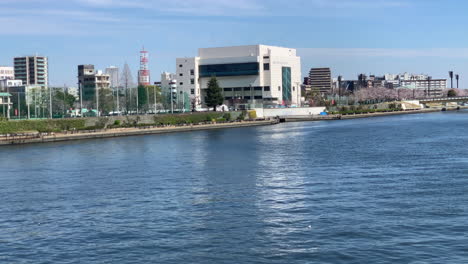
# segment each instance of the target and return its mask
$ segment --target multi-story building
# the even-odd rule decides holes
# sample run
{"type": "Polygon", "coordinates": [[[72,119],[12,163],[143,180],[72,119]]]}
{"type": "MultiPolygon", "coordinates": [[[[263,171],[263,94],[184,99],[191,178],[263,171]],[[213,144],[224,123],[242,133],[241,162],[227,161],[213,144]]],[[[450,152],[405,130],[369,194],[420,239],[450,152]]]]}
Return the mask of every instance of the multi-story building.
{"type": "Polygon", "coordinates": [[[176,76],[179,89],[189,94],[197,103],[197,107],[201,107],[206,102],[206,90],[211,77],[216,77],[223,90],[225,103],[230,105],[241,104],[257,105],[262,104],[279,104],[288,105],[299,104],[301,93],[301,60],[296,54],[295,49],[261,45],[243,46],[199,49],[198,56],[193,58],[176,58],[177,71],[176,76]]]}
{"type": "Polygon", "coordinates": [[[15,79],[23,81],[23,85],[29,86],[37,86],[48,87],[48,58],[41,56],[27,56],[23,57],[14,57],[14,71],[15,79]]]}
{"type": "Polygon", "coordinates": [[[78,79],[79,87],[83,102],[84,101],[92,101],[96,99],[96,91],[103,89],[109,89],[111,84],[109,75],[105,74],[101,71],[97,71],[94,69],[94,65],[78,65],[78,79]]]}
{"type": "Polygon", "coordinates": [[[170,88],[170,84],[172,80],[176,80],[176,74],[172,73],[164,72],[161,74],[161,78],[160,87],[164,90],[168,89],[170,88]]]}
{"type": "Polygon", "coordinates": [[[447,85],[447,79],[433,79],[429,77],[427,79],[423,80],[401,80],[400,83],[400,88],[422,90],[425,92],[426,96],[434,97],[438,97],[442,95],[443,94],[443,90],[446,89],[447,85]]]}
{"type": "Polygon", "coordinates": [[[314,91],[314,90],[318,91],[323,94],[327,94],[332,93],[332,81],[331,72],[330,68],[312,68],[309,73],[308,84],[309,85],[311,90],[314,91]]]}
{"type": "Polygon", "coordinates": [[[114,66],[111,66],[107,68],[106,67],[105,74],[109,75],[110,79],[110,87],[113,89],[118,88],[120,85],[119,72],[119,68],[114,66]]]}
{"type": "Polygon", "coordinates": [[[0,66],[0,80],[6,80],[4,79],[10,80],[14,79],[15,75],[14,74],[14,67],[6,66],[0,66]]]}
{"type": "Polygon", "coordinates": [[[0,80],[0,88],[2,91],[6,91],[9,87],[14,87],[23,86],[23,82],[20,80],[2,79],[4,80],[0,80]]]}

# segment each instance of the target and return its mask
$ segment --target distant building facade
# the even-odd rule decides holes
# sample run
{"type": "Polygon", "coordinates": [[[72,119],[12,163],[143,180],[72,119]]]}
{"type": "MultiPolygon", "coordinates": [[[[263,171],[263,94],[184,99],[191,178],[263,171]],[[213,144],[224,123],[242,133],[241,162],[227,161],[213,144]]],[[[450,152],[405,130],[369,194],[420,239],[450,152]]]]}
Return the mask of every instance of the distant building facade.
{"type": "Polygon", "coordinates": [[[259,45],[243,46],[199,49],[198,57],[190,58],[176,58],[176,73],[177,83],[180,90],[189,94],[192,99],[197,99],[197,107],[205,106],[206,92],[209,80],[212,76],[216,77],[223,92],[225,103],[229,105],[242,104],[277,104],[290,105],[299,103],[301,94],[301,60],[296,54],[296,49],[259,45]]]}
{"type": "Polygon", "coordinates": [[[23,81],[23,85],[30,86],[35,86],[48,87],[48,58],[43,56],[26,56],[24,57],[14,57],[14,71],[15,79],[23,81]]]}
{"type": "Polygon", "coordinates": [[[119,69],[120,68],[113,66],[111,66],[105,69],[105,74],[109,75],[110,81],[110,87],[113,89],[117,88],[120,86],[119,69]]]}
{"type": "Polygon", "coordinates": [[[0,88],[2,91],[6,91],[9,87],[14,87],[23,86],[23,82],[20,80],[2,79],[4,80],[0,80],[0,88]]]}
{"type": "Polygon", "coordinates": [[[332,93],[332,82],[331,69],[329,68],[312,68],[309,72],[309,76],[307,85],[309,85],[311,90],[314,91],[318,91],[322,94],[328,94],[332,93]]]}
{"type": "Polygon", "coordinates": [[[0,80],[10,80],[14,79],[15,75],[14,74],[14,67],[6,66],[0,66],[0,80]]]}
{"type": "Polygon", "coordinates": [[[79,87],[83,102],[84,101],[91,101],[95,100],[96,96],[96,92],[102,89],[110,89],[111,85],[110,78],[109,74],[105,74],[101,71],[96,71],[93,65],[87,64],[89,65],[78,65],[78,79],[79,87]]]}

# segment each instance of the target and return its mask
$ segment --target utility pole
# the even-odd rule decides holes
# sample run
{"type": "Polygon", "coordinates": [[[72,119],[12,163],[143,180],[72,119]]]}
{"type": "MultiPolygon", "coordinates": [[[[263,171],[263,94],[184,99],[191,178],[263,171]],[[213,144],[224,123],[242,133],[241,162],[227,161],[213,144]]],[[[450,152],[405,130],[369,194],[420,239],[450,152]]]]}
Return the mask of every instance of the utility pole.
{"type": "Polygon", "coordinates": [[[154,114],[157,114],[157,95],[156,92],[157,94],[156,84],[154,87],[154,114]]]}
{"type": "Polygon", "coordinates": [[[456,74],[455,76],[457,85],[457,89],[459,89],[459,74],[456,74]]]}
{"type": "Polygon", "coordinates": [[[449,76],[451,80],[451,89],[453,89],[453,79],[454,75],[453,77],[454,73],[453,71],[449,71],[449,76]]]}
{"type": "Polygon", "coordinates": [[[96,108],[98,118],[100,116],[99,109],[99,90],[97,86],[95,87],[96,93],[96,108]]]}
{"type": "Polygon", "coordinates": [[[79,80],[78,85],[78,86],[80,94],[80,117],[83,117],[82,113],[83,109],[82,94],[81,80],[80,82],[79,80]]]}

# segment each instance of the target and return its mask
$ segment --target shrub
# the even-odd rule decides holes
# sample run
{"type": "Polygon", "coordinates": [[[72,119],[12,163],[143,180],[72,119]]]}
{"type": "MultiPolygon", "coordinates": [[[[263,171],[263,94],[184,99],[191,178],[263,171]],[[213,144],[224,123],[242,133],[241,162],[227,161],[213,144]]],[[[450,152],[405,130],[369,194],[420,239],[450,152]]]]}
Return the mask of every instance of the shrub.
{"type": "Polygon", "coordinates": [[[248,111],[249,120],[250,119],[256,119],[257,117],[256,111],[255,110],[252,110],[248,111]]]}
{"type": "Polygon", "coordinates": [[[121,121],[119,120],[115,120],[114,122],[114,126],[120,126],[121,125],[121,121]]]}

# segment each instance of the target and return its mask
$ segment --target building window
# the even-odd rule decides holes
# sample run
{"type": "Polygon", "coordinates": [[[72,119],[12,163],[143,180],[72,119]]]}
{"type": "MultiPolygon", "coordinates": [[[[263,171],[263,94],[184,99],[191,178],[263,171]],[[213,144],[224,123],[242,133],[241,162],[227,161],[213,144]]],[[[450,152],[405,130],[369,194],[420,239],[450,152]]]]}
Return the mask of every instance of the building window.
{"type": "Polygon", "coordinates": [[[244,96],[244,99],[249,100],[252,98],[249,96],[244,96]]]}
{"type": "Polygon", "coordinates": [[[242,88],[234,88],[234,91],[242,91],[242,88]]]}
{"type": "Polygon", "coordinates": [[[281,91],[281,86],[278,86],[278,91],[281,91]]]}
{"type": "Polygon", "coordinates": [[[251,87],[244,87],[244,89],[242,90],[246,91],[250,91],[251,89],[251,87]]]}
{"type": "Polygon", "coordinates": [[[192,75],[194,75],[194,70],[192,68],[190,71],[190,75],[194,76],[192,75]]]}
{"type": "Polygon", "coordinates": [[[195,89],[191,89],[191,94],[194,95],[195,93],[195,89]]]}
{"type": "Polygon", "coordinates": [[[196,82],[194,81],[196,80],[192,79],[190,81],[192,85],[196,82]]]}
{"type": "Polygon", "coordinates": [[[264,91],[270,91],[270,86],[265,86],[264,89],[264,91]]]}
{"type": "Polygon", "coordinates": [[[232,100],[234,98],[230,97],[225,97],[225,100],[232,100]]]}
{"type": "Polygon", "coordinates": [[[265,59],[269,59],[271,57],[267,56],[262,57],[265,59]]]}
{"type": "Polygon", "coordinates": [[[254,96],[254,99],[263,99],[263,96],[254,96]]]}
{"type": "Polygon", "coordinates": [[[183,82],[180,82],[181,87],[183,84],[183,82]]]}
{"type": "Polygon", "coordinates": [[[181,64],[178,66],[181,68],[184,66],[181,64]]]}
{"type": "Polygon", "coordinates": [[[183,75],[183,73],[181,73],[178,75],[182,77],[183,75]]]}
{"type": "Polygon", "coordinates": [[[231,88],[224,88],[224,90],[225,92],[234,90],[231,88]]]}
{"type": "Polygon", "coordinates": [[[254,87],[254,90],[257,91],[262,91],[263,90],[262,87],[254,87]]]}
{"type": "Polygon", "coordinates": [[[269,71],[270,69],[270,64],[268,63],[264,63],[264,71],[269,71]]]}
{"type": "Polygon", "coordinates": [[[295,87],[293,85],[293,91],[295,91],[295,87]]]}

